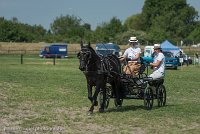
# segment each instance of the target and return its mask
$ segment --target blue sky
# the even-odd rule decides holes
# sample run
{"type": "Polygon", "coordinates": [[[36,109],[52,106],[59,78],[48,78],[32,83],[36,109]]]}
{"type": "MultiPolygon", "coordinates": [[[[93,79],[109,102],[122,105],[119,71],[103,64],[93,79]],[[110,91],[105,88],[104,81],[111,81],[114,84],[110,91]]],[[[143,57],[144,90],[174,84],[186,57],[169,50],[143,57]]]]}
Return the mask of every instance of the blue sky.
{"type": "MultiPolygon", "coordinates": [[[[126,18],[134,14],[140,13],[144,4],[144,0],[0,0],[0,17],[5,17],[6,19],[10,19],[13,17],[17,17],[19,21],[23,23],[27,23],[31,25],[37,24],[37,25],[41,24],[44,28],[49,29],[50,25],[55,19],[61,15],[68,15],[66,14],[78,16],[83,20],[83,22],[91,24],[93,30],[99,25],[103,22],[108,22],[111,18],[115,16],[123,22],[127,19],[126,18]]],[[[186,0],[192,6],[200,13],[200,0],[186,0]]]]}

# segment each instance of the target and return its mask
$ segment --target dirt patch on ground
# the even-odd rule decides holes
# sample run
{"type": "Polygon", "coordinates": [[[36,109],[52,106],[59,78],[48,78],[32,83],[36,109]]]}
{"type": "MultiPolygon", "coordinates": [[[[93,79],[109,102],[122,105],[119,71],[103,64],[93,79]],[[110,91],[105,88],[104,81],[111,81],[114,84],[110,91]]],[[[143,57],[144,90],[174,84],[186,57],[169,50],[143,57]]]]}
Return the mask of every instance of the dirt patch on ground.
{"type": "Polygon", "coordinates": [[[186,126],[186,124],[182,130],[184,132],[192,130],[196,130],[200,129],[200,124],[195,122],[191,123],[191,124],[186,126]]]}

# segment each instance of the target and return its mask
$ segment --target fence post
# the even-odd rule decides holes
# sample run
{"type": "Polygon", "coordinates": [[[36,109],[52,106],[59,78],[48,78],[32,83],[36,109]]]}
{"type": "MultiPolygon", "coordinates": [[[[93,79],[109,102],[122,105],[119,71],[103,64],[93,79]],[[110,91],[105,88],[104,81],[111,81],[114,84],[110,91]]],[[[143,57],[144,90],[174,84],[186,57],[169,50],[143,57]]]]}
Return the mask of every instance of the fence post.
{"type": "Polygon", "coordinates": [[[21,54],[21,64],[23,64],[23,54],[21,54]]]}
{"type": "Polygon", "coordinates": [[[53,65],[55,65],[55,61],[56,57],[53,57],[53,65]]]}

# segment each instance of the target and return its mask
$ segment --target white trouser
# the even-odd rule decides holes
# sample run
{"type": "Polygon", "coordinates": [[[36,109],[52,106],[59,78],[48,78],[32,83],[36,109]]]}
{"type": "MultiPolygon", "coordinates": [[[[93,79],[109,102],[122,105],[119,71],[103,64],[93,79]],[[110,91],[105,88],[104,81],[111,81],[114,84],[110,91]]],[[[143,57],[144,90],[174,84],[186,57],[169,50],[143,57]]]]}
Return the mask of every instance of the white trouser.
{"type": "Polygon", "coordinates": [[[153,73],[148,76],[153,78],[153,80],[161,78],[164,78],[164,73],[163,72],[155,71],[153,73]]]}

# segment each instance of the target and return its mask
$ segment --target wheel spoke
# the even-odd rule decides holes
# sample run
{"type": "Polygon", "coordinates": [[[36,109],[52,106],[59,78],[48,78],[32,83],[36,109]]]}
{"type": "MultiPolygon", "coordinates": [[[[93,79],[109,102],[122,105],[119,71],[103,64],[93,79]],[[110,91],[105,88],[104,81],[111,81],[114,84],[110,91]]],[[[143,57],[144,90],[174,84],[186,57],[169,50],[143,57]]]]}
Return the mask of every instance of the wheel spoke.
{"type": "Polygon", "coordinates": [[[99,92],[99,102],[100,104],[99,107],[100,105],[99,110],[101,112],[107,109],[109,105],[110,97],[110,93],[111,95],[110,91],[111,91],[110,87],[106,87],[104,92],[103,90],[99,92]],[[104,97],[104,93],[105,91],[105,95],[104,97]]]}
{"type": "Polygon", "coordinates": [[[161,106],[165,106],[166,100],[166,90],[164,85],[160,85],[158,89],[158,97],[157,95],[158,99],[157,97],[158,101],[158,106],[160,107],[161,106]]]}
{"type": "Polygon", "coordinates": [[[147,110],[148,110],[152,109],[153,103],[153,92],[152,88],[148,86],[145,90],[144,95],[144,104],[147,110]]]}

